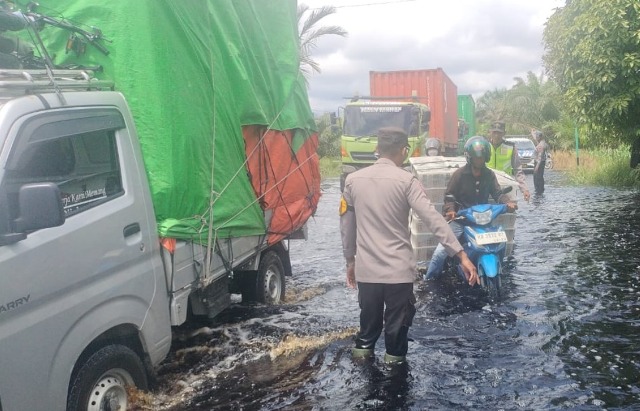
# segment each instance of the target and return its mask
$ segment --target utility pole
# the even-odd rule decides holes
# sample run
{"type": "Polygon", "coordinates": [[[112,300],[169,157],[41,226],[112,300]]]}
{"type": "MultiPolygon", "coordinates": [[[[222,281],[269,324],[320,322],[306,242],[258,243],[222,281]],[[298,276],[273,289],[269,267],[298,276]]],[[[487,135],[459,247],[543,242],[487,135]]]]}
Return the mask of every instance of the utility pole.
{"type": "Polygon", "coordinates": [[[580,166],[579,157],[579,136],[578,129],[577,125],[575,126],[574,127],[575,144],[576,150],[576,160],[578,168],[580,166]]]}

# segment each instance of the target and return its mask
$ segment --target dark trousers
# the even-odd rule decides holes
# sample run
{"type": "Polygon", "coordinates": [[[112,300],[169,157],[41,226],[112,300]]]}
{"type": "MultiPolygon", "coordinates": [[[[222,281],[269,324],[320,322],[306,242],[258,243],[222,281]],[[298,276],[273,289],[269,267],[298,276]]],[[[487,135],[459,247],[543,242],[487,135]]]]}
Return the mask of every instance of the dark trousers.
{"type": "Polygon", "coordinates": [[[534,181],[535,194],[536,193],[541,195],[544,191],[544,179],[545,161],[541,161],[537,166],[537,171],[534,171],[533,177],[534,181]]]}
{"type": "Polygon", "coordinates": [[[415,313],[415,297],[413,293],[413,283],[387,284],[358,282],[360,314],[360,330],[356,338],[356,348],[373,349],[377,340],[381,334],[384,326],[386,351],[389,355],[398,356],[405,356],[408,349],[407,335],[415,313]]]}

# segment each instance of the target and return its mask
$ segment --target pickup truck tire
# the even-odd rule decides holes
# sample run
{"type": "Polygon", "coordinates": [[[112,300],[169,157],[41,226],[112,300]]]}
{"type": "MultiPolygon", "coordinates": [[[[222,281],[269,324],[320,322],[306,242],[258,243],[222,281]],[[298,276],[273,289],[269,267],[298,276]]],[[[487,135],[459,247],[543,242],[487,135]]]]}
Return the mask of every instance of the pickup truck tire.
{"type": "Polygon", "coordinates": [[[134,351],[123,345],[114,344],[103,347],[90,356],[78,370],[71,382],[67,404],[67,411],[120,410],[126,410],[128,401],[126,387],[132,385],[143,390],[148,389],[148,378],[142,361],[134,351]]]}
{"type": "Polygon", "coordinates": [[[285,294],[285,272],[283,264],[279,254],[275,251],[268,251],[262,256],[257,272],[249,273],[244,273],[245,277],[241,287],[242,297],[243,303],[248,303],[257,302],[267,304],[277,304],[284,300],[285,294]]]}

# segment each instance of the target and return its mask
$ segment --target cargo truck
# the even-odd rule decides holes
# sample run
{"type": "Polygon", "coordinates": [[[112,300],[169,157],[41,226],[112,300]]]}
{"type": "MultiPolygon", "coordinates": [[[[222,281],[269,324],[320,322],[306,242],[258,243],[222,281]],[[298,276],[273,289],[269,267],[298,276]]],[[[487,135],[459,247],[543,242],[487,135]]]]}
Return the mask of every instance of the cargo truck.
{"type": "Polygon", "coordinates": [[[34,53],[12,53],[11,69],[0,69],[0,410],[127,410],[127,385],[148,389],[156,366],[166,357],[172,343],[172,329],[195,316],[215,316],[231,304],[231,293],[241,293],[243,301],[278,303],[285,295],[284,277],[291,274],[287,240],[301,231],[315,209],[320,193],[315,127],[299,65],[295,0],[170,2],[114,0],[97,5],[91,0],[41,0],[38,9],[3,11],[14,24],[16,45],[25,29],[30,32],[22,38],[34,39],[34,53]],[[79,27],[57,17],[62,15],[88,25],[79,27]]]}
{"type": "Polygon", "coordinates": [[[411,96],[402,100],[404,101],[415,96],[417,101],[429,107],[430,113],[429,132],[428,136],[437,138],[441,141],[444,155],[457,155],[458,138],[457,87],[447,75],[442,68],[430,69],[391,71],[370,71],[370,95],[376,98],[382,98],[388,96],[411,96]]]}
{"type": "Polygon", "coordinates": [[[471,95],[458,95],[457,100],[458,105],[459,127],[459,133],[458,150],[460,155],[463,155],[462,150],[467,139],[476,135],[476,125],[475,102],[471,95]]]}
{"type": "Polygon", "coordinates": [[[342,170],[339,189],[343,190],[346,176],[350,173],[374,163],[377,159],[377,132],[380,128],[389,126],[398,127],[406,131],[409,137],[408,142],[410,147],[405,166],[409,165],[408,158],[423,155],[422,146],[428,133],[429,127],[430,111],[427,106],[416,101],[401,101],[397,98],[385,99],[387,98],[377,99],[370,97],[353,97],[349,103],[345,106],[341,120],[342,124],[341,149],[342,170]]]}

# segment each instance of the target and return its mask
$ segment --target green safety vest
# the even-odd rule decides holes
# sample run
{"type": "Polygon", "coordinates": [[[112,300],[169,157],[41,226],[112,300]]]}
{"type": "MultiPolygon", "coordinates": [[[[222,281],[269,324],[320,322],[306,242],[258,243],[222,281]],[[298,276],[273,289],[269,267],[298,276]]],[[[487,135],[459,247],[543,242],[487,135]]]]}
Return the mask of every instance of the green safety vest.
{"type": "Polygon", "coordinates": [[[511,159],[513,154],[514,147],[510,145],[502,143],[496,150],[491,143],[491,155],[490,160],[486,163],[489,168],[502,171],[508,174],[508,175],[512,175],[513,172],[511,159]]]}

